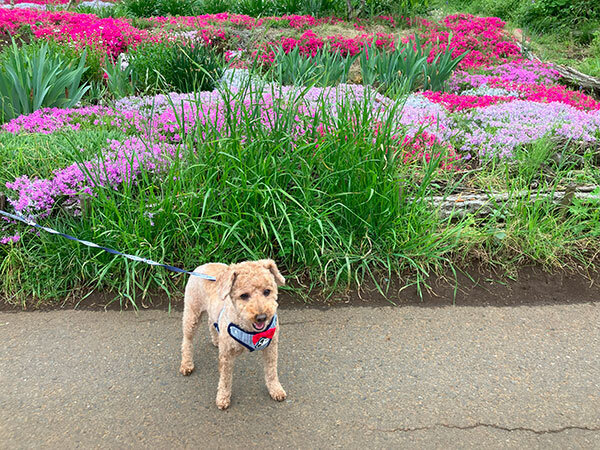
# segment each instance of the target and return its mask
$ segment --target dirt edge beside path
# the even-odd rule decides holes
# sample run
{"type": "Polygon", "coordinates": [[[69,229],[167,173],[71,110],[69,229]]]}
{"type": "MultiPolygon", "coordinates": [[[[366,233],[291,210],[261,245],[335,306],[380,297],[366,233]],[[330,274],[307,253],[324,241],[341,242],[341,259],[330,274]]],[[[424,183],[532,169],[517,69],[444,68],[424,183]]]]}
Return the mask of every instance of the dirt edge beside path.
{"type": "MultiPolygon", "coordinates": [[[[517,270],[513,277],[474,268],[455,274],[450,271],[429,280],[427,289],[423,287],[420,295],[415,285],[407,286],[404,280],[393,280],[385,298],[371,282],[359,290],[354,289],[327,296],[322,292],[312,292],[307,298],[289,290],[280,292],[280,305],[286,309],[305,308],[323,308],[351,306],[399,306],[416,305],[425,307],[462,306],[507,306],[553,304],[572,304],[596,302],[600,301],[600,273],[592,272],[587,274],[568,272],[549,273],[538,267],[524,267],[517,270]]],[[[96,310],[111,310],[132,309],[131,305],[120,305],[114,292],[94,292],[81,301],[82,293],[79,297],[36,307],[33,303],[27,304],[25,308],[8,304],[3,298],[0,302],[0,311],[41,311],[65,309],[96,310]]],[[[164,293],[151,295],[147,301],[137,303],[140,309],[152,309],[181,311],[183,307],[183,292],[175,292],[170,300],[164,293]]]]}

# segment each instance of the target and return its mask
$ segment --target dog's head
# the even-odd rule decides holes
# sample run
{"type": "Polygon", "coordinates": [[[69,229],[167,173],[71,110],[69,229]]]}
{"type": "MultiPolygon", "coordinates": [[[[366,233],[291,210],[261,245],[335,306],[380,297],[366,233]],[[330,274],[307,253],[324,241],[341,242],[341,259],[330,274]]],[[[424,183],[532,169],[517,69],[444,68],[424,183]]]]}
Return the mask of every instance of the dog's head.
{"type": "Polygon", "coordinates": [[[285,285],[285,280],[273,260],[260,260],[244,262],[232,265],[217,279],[219,296],[224,300],[230,297],[240,323],[238,325],[250,331],[261,331],[266,328],[275,314],[277,309],[278,286],[285,285]]]}

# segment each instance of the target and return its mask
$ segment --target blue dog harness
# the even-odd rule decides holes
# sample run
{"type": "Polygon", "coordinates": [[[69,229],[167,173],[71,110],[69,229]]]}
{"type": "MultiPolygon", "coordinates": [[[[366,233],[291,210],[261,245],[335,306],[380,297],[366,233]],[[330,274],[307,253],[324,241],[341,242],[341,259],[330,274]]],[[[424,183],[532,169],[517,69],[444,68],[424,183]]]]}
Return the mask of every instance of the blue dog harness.
{"type": "MultiPolygon", "coordinates": [[[[277,326],[277,314],[275,314],[268,326],[263,331],[257,332],[249,332],[232,323],[230,323],[227,327],[228,334],[236,341],[245,347],[251,352],[257,350],[261,350],[269,346],[276,330],[277,326]]],[[[225,309],[225,306],[221,311],[217,320],[214,324],[215,329],[220,332],[219,326],[218,324],[225,309]]]]}

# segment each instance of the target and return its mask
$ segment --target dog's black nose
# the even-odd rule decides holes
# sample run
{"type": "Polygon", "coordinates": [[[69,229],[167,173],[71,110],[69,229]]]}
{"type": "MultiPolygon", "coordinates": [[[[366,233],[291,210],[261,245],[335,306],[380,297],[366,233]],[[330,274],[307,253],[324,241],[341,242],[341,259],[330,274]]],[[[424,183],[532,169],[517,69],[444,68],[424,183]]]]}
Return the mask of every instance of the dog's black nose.
{"type": "Polygon", "coordinates": [[[267,315],[265,314],[260,314],[255,317],[256,321],[260,323],[265,321],[267,317],[267,315]]]}

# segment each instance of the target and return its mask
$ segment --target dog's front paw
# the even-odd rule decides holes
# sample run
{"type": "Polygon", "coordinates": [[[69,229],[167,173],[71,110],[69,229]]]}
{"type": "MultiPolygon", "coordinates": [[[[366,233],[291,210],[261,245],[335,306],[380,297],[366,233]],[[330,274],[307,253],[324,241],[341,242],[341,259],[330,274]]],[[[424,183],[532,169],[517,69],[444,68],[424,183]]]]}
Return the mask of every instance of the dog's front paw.
{"type": "Polygon", "coordinates": [[[286,399],[287,395],[281,385],[279,385],[269,390],[269,393],[272,399],[273,399],[280,402],[286,399]]]}
{"type": "Polygon", "coordinates": [[[217,394],[216,403],[217,407],[221,410],[223,410],[227,409],[230,405],[230,396],[223,395],[221,394],[217,394]]]}
{"type": "Polygon", "coordinates": [[[190,374],[191,374],[194,369],[194,364],[191,362],[182,362],[180,366],[179,372],[183,375],[186,376],[190,374]]]}

